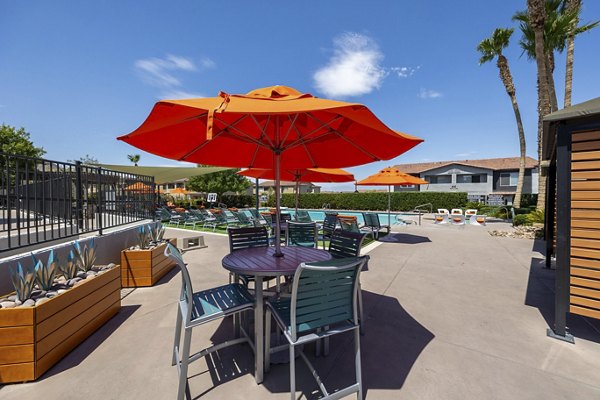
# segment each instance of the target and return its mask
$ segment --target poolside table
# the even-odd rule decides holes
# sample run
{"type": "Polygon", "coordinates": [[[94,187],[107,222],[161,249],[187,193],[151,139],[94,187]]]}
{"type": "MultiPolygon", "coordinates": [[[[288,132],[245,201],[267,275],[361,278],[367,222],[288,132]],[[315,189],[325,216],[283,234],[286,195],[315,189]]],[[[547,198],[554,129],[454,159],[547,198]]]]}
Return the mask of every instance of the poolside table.
{"type": "Polygon", "coordinates": [[[331,259],[330,253],[324,250],[297,246],[282,246],[281,250],[284,255],[283,257],[274,257],[275,247],[262,247],[243,249],[233,252],[224,257],[222,261],[222,266],[229,271],[237,275],[241,274],[255,276],[255,297],[256,301],[255,314],[255,358],[256,362],[255,377],[257,384],[262,383],[264,372],[264,316],[263,277],[286,276],[294,275],[299,263],[306,262],[326,261],[331,259]]]}

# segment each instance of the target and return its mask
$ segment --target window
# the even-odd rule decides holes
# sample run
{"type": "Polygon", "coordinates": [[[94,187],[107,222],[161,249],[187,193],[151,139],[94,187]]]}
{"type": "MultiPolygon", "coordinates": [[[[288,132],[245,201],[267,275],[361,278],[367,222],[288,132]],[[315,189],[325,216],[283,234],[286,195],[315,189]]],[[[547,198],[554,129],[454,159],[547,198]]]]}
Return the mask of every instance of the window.
{"type": "Polygon", "coordinates": [[[518,177],[518,172],[510,172],[508,173],[501,173],[500,176],[499,182],[499,186],[515,186],[517,185],[518,177]]]}
{"type": "Polygon", "coordinates": [[[458,174],[457,177],[457,183],[483,183],[487,182],[487,175],[485,174],[476,174],[472,175],[468,174],[458,174]]]}
{"type": "Polygon", "coordinates": [[[425,180],[429,182],[431,184],[450,184],[452,181],[451,175],[435,175],[431,176],[425,176],[425,180]]]}

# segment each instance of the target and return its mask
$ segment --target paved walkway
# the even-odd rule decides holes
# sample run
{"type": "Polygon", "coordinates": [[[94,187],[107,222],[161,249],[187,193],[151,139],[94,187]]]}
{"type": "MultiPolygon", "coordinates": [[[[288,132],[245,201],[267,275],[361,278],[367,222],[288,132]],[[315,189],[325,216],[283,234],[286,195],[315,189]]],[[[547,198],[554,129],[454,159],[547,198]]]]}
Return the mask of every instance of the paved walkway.
{"type": "MultiPolygon", "coordinates": [[[[600,399],[600,332],[597,322],[574,316],[569,322],[576,341],[575,346],[548,338],[545,333],[553,313],[553,271],[543,269],[542,257],[532,240],[492,237],[485,230],[510,227],[502,224],[491,224],[487,227],[434,226],[430,221],[424,221],[425,226],[402,227],[371,251],[370,269],[361,275],[368,324],[366,334],[361,339],[363,371],[366,397],[370,399],[600,399]]],[[[169,365],[180,281],[178,276],[171,272],[155,287],[124,292],[122,312],[35,383],[8,385],[0,389],[1,399],[172,399],[176,392],[176,369],[169,365]]],[[[253,382],[253,352],[246,346],[235,346],[192,364],[189,381],[192,398],[241,399],[288,398],[288,365],[274,365],[260,387],[253,382]]],[[[228,250],[226,237],[206,234],[208,248],[185,253],[196,290],[221,284],[229,279],[219,262],[228,250]]],[[[314,360],[328,388],[344,387],[354,377],[352,358],[352,339],[350,335],[332,339],[330,356],[314,360]]],[[[233,332],[228,320],[197,327],[192,348],[210,345],[212,340],[222,341],[233,332]]],[[[304,398],[317,398],[316,385],[300,360],[297,365],[299,390],[304,398]]]]}

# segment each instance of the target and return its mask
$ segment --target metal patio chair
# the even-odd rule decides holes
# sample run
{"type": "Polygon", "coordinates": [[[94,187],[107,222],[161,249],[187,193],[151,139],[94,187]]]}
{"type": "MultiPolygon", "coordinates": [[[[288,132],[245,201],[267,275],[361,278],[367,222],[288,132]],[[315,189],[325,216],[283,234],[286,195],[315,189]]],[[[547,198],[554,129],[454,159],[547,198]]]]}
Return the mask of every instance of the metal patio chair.
{"type": "Polygon", "coordinates": [[[318,234],[316,222],[299,222],[287,221],[286,240],[286,246],[298,246],[315,248],[318,247],[318,234]]]}
{"type": "Polygon", "coordinates": [[[359,326],[357,312],[357,302],[358,284],[360,272],[369,256],[333,260],[316,263],[301,263],[294,276],[291,297],[279,297],[267,301],[266,322],[265,332],[270,332],[272,316],[289,343],[271,348],[269,339],[265,343],[265,371],[269,371],[271,354],[288,348],[290,363],[290,391],[291,399],[295,399],[295,356],[296,350],[308,367],[316,381],[323,395],[322,399],[337,399],[357,392],[357,398],[363,400],[362,387],[359,326]],[[315,369],[299,346],[338,334],[354,330],[354,357],[356,376],[356,383],[333,393],[327,391],[315,369]]]}
{"type": "Polygon", "coordinates": [[[327,213],[326,211],[325,217],[322,228],[321,236],[323,244],[323,249],[325,249],[325,241],[327,238],[331,238],[331,236],[336,229],[337,225],[337,213],[327,213]]]}
{"type": "Polygon", "coordinates": [[[253,311],[255,302],[253,297],[242,284],[230,284],[193,293],[189,272],[180,252],[176,247],[169,243],[165,249],[164,254],[175,262],[181,270],[182,286],[178,307],[176,327],[172,358],[172,364],[177,366],[179,377],[177,399],[181,400],[185,398],[187,383],[187,377],[188,365],[194,361],[223,348],[240,343],[248,342],[255,353],[255,347],[243,326],[239,327],[242,336],[210,347],[190,355],[192,329],[205,323],[230,316],[234,316],[246,311],[253,311]],[[183,329],[183,348],[179,347],[183,329]]]}
{"type": "MultiPolygon", "coordinates": [[[[258,247],[269,247],[269,235],[266,227],[243,227],[241,228],[228,228],[227,230],[229,241],[230,253],[243,249],[258,247]]],[[[250,282],[254,282],[254,277],[249,275],[239,275],[239,279],[245,284],[246,288],[250,282]]],[[[273,277],[263,277],[263,283],[275,278],[273,277]]],[[[230,282],[233,275],[230,273],[230,282]]]]}

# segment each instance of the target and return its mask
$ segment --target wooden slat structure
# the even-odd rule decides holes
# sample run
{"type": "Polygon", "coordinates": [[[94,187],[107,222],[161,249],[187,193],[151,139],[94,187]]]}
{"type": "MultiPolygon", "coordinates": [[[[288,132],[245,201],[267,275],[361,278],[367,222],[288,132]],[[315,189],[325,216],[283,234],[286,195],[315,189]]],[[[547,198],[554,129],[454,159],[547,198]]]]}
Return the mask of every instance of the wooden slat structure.
{"type": "MultiPolygon", "coordinates": [[[[164,275],[174,268],[176,264],[168,257],[164,256],[164,251],[167,244],[162,244],[151,250],[123,250],[121,253],[121,283],[123,287],[145,287],[152,286],[158,282],[164,275]]],[[[168,239],[172,244],[176,246],[176,239],[168,239]]]]}
{"type": "Polygon", "coordinates": [[[0,384],[30,381],[38,378],[118,312],[121,307],[120,288],[120,268],[118,266],[92,279],[85,279],[81,284],[46,302],[31,308],[17,308],[1,310],[0,315],[0,384]]]}
{"type": "Polygon", "coordinates": [[[547,260],[554,249],[557,263],[556,275],[555,323],[553,329],[548,331],[550,336],[573,342],[573,338],[567,331],[567,313],[600,319],[600,98],[589,101],[557,112],[545,117],[544,136],[544,158],[549,164],[549,175],[546,215],[546,239],[551,243],[547,243],[547,260]]]}

